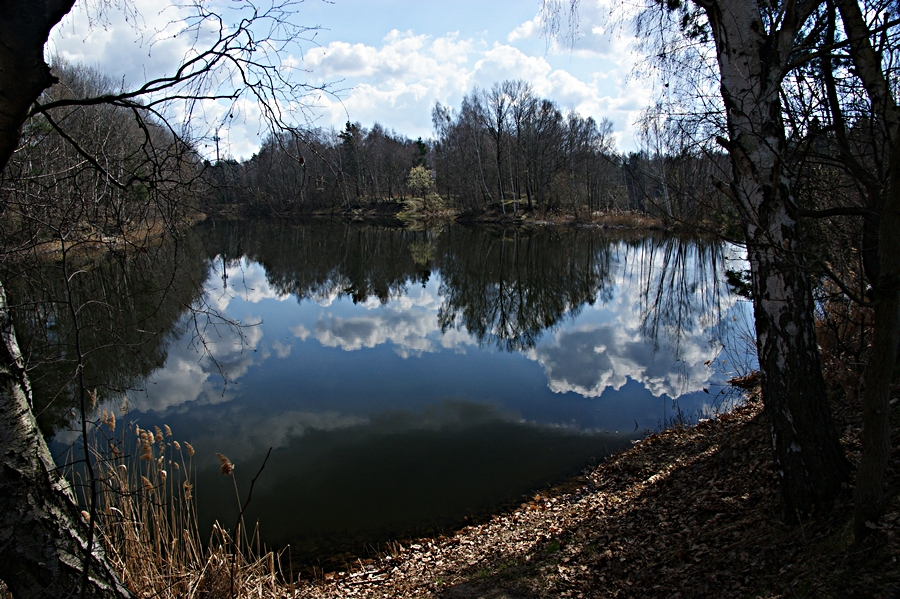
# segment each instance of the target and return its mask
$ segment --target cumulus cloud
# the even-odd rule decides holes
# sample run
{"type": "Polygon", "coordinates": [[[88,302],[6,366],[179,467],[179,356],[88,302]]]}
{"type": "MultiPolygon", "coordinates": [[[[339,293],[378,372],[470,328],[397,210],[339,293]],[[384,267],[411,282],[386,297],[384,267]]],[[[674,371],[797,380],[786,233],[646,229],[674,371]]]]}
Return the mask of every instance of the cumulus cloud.
{"type": "Polygon", "coordinates": [[[508,79],[521,79],[535,83],[536,90],[541,94],[545,93],[547,75],[552,71],[552,67],[543,56],[529,56],[514,46],[497,44],[492,48],[484,53],[482,58],[475,62],[473,76],[476,82],[483,87],[490,87],[493,83],[508,79]]]}
{"type": "Polygon", "coordinates": [[[521,24],[507,35],[507,41],[512,42],[520,40],[537,38],[542,33],[542,24],[540,15],[536,15],[534,18],[521,24]]]}
{"type": "Polygon", "coordinates": [[[89,4],[79,5],[68,13],[52,31],[48,45],[49,51],[67,60],[97,66],[115,78],[124,78],[129,85],[141,84],[140,77],[153,78],[173,72],[190,49],[190,38],[174,36],[183,26],[178,10],[171,2],[152,0],[135,0],[129,4],[135,10],[130,10],[128,6],[103,6],[102,12],[89,4]]]}
{"type": "Polygon", "coordinates": [[[623,50],[632,47],[634,43],[634,32],[631,24],[636,7],[611,0],[596,0],[588,2],[579,2],[576,21],[572,22],[565,7],[559,16],[559,31],[555,37],[546,37],[546,29],[540,13],[516,27],[507,35],[507,41],[512,43],[523,40],[534,40],[541,39],[546,43],[548,54],[576,56],[587,58],[617,58],[621,60],[623,50]]]}
{"type": "MultiPolygon", "coordinates": [[[[573,47],[553,39],[548,46],[542,38],[539,15],[491,38],[486,30],[462,35],[457,31],[441,31],[441,24],[430,22],[424,10],[418,30],[390,30],[380,41],[336,39],[312,48],[291,47],[277,58],[284,72],[302,73],[305,80],[313,86],[328,84],[330,93],[312,92],[300,102],[279,104],[280,111],[299,121],[339,129],[348,119],[368,126],[376,122],[411,137],[432,135],[430,112],[436,101],[455,108],[475,84],[484,88],[504,79],[523,79],[531,83],[540,95],[558,101],[563,109],[612,121],[622,150],[633,146],[632,124],[652,96],[647,85],[637,87],[627,80],[637,59],[628,26],[610,26],[611,0],[595,2],[582,2],[579,12],[579,36],[573,47]]],[[[148,0],[136,0],[137,19],[121,11],[110,10],[105,24],[91,26],[85,12],[73,11],[53,33],[51,48],[68,59],[93,64],[133,85],[169,72],[186,57],[195,41],[188,36],[176,36],[182,9],[148,0]]],[[[171,107],[175,120],[190,120],[193,126],[207,130],[199,149],[207,156],[216,156],[216,144],[208,140],[218,134],[220,155],[246,159],[257,150],[266,130],[257,101],[244,97],[235,103],[208,101],[198,104],[189,115],[183,105],[171,107]]],[[[211,32],[202,32],[196,43],[200,47],[211,32]]]]}
{"type": "Polygon", "coordinates": [[[431,133],[430,109],[436,102],[455,107],[474,86],[485,88],[505,79],[522,79],[531,83],[538,94],[558,102],[563,110],[575,110],[584,116],[612,120],[619,145],[631,146],[633,137],[632,125],[651,96],[648,87],[630,76],[632,60],[637,58],[626,41],[606,33],[594,36],[605,41],[603,51],[580,41],[570,55],[595,67],[578,76],[571,69],[553,67],[545,54],[524,51],[514,43],[534,36],[539,28],[538,20],[531,20],[508,35],[508,43],[487,44],[481,40],[461,39],[454,33],[435,38],[410,32],[392,31],[379,46],[333,42],[321,50],[308,54],[306,64],[320,80],[343,78],[353,85],[340,99],[324,98],[321,107],[327,121],[337,129],[349,118],[367,125],[376,121],[407,135],[428,137],[431,133]]]}

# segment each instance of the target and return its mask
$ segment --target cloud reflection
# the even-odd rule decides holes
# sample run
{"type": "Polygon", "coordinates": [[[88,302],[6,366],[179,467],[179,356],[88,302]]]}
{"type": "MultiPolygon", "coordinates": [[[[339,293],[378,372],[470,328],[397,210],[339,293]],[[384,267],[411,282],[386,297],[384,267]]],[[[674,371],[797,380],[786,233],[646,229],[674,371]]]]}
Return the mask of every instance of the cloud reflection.
{"type": "Polygon", "coordinates": [[[232,300],[238,298],[246,302],[255,304],[267,299],[274,299],[282,302],[291,296],[286,293],[281,293],[268,282],[265,269],[261,264],[251,261],[245,257],[233,264],[226,264],[224,269],[225,277],[222,276],[222,258],[216,257],[213,261],[212,271],[204,286],[204,290],[207,300],[212,307],[222,313],[226,312],[232,300]]]}
{"type": "Polygon", "coordinates": [[[322,345],[328,347],[339,347],[347,352],[365,348],[371,348],[389,342],[395,343],[397,354],[405,358],[410,356],[435,351],[435,344],[426,336],[437,329],[436,314],[419,311],[408,313],[389,312],[358,317],[345,318],[328,315],[315,323],[315,337],[322,345]]]}
{"type": "Polygon", "coordinates": [[[242,409],[238,418],[232,413],[217,413],[210,416],[216,419],[215,426],[205,426],[208,433],[196,438],[194,444],[198,449],[224,453],[237,460],[240,455],[243,459],[265,451],[270,447],[277,449],[287,446],[294,440],[303,436],[311,431],[329,432],[369,425],[369,418],[335,412],[288,411],[271,413],[242,409]]]}
{"type": "Polygon", "coordinates": [[[234,460],[241,455],[243,459],[266,452],[269,447],[278,448],[287,447],[294,441],[312,432],[328,433],[356,429],[353,434],[360,437],[400,435],[418,431],[436,432],[469,429],[497,423],[514,424],[560,432],[560,426],[525,422],[517,411],[500,409],[496,406],[460,400],[449,399],[426,407],[422,411],[402,410],[387,410],[369,417],[333,412],[288,411],[272,414],[244,408],[238,408],[239,418],[232,412],[216,412],[208,416],[215,419],[215,423],[207,422],[204,428],[211,432],[195,439],[193,445],[199,449],[225,453],[234,460]]]}
{"type": "Polygon", "coordinates": [[[148,378],[145,392],[137,401],[136,407],[142,411],[163,411],[192,402],[203,404],[215,404],[230,401],[233,397],[233,393],[226,384],[234,382],[246,374],[261,357],[257,350],[264,334],[259,317],[245,319],[245,324],[239,327],[222,324],[209,324],[194,337],[184,337],[170,346],[166,365],[148,378]]]}
{"type": "Polygon", "coordinates": [[[710,373],[704,362],[714,353],[703,337],[692,336],[684,341],[679,358],[672,352],[657,352],[633,329],[623,328],[617,323],[599,325],[573,330],[560,331],[555,334],[552,343],[542,344],[529,352],[529,357],[539,362],[545,369],[549,388],[557,393],[574,392],[586,397],[598,397],[607,389],[619,390],[629,378],[640,383],[655,396],[667,395],[674,398],[687,393],[701,390],[710,373]]]}
{"type": "MultiPolygon", "coordinates": [[[[368,312],[359,316],[343,317],[328,313],[322,316],[314,325],[315,338],[325,347],[336,347],[346,351],[354,351],[366,348],[372,348],[390,342],[395,346],[395,352],[403,358],[436,352],[442,349],[453,349],[477,343],[468,333],[458,331],[450,335],[441,335],[437,314],[440,303],[431,293],[424,291],[414,296],[404,295],[383,305],[375,298],[370,298],[361,306],[368,312]]],[[[297,337],[309,332],[300,324],[292,330],[297,337]]]]}

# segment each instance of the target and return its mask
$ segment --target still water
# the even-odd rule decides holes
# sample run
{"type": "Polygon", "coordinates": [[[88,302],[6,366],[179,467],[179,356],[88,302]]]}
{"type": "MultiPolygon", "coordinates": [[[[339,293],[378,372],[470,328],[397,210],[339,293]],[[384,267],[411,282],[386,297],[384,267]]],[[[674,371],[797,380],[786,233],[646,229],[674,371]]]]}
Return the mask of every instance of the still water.
{"type": "MultiPolygon", "coordinates": [[[[109,350],[98,331],[97,363],[85,372],[102,382],[100,398],[112,407],[128,397],[128,420],[145,428],[165,424],[195,448],[196,492],[203,531],[215,520],[231,525],[238,511],[233,479],[219,475],[218,451],[236,464],[235,479],[244,496],[270,448],[272,453],[256,484],[245,518],[258,523],[263,542],[271,546],[290,544],[295,558],[355,552],[389,539],[445,531],[562,480],[673,419],[692,419],[728,407],[727,379],[752,367],[750,304],[730,294],[724,272],[744,267],[740,251],[714,241],[576,229],[523,232],[448,227],[420,232],[327,224],[293,226],[258,223],[209,224],[151,266],[129,267],[124,258],[94,265],[98,282],[83,281],[86,297],[105,293],[126,324],[99,324],[129,349],[109,350]]],[[[33,356],[65,338],[61,322],[42,332],[49,315],[22,315],[17,325],[33,356]]],[[[35,366],[36,388],[61,400],[53,372],[64,367],[35,366]]],[[[63,425],[65,413],[56,416],[54,451],[76,439],[63,425]]]]}

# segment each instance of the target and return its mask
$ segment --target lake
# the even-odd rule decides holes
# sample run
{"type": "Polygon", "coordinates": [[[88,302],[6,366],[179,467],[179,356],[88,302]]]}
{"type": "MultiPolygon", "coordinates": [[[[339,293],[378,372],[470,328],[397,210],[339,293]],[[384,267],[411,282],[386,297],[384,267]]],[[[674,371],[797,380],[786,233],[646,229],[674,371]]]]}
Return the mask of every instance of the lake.
{"type": "MultiPolygon", "coordinates": [[[[446,532],[573,476],[650,431],[674,422],[689,422],[727,408],[735,398],[725,381],[754,367],[751,304],[730,293],[724,271],[746,268],[742,250],[713,240],[575,228],[542,228],[526,231],[446,226],[420,231],[340,224],[204,223],[191,236],[129,257],[118,255],[92,258],[73,279],[84,341],[95,346],[85,366],[86,381],[111,410],[127,397],[128,413],[119,421],[145,427],[169,425],[176,439],[192,443],[201,531],[217,520],[229,528],[239,512],[234,483],[244,498],[270,447],[273,451],[255,486],[245,519],[259,523],[261,539],[269,546],[291,545],[294,558],[308,563],[334,556],[359,555],[389,540],[446,532]],[[235,463],[235,479],[220,475],[217,451],[235,463]]],[[[58,457],[77,438],[67,382],[71,367],[72,326],[64,310],[51,302],[19,301],[63,293],[57,268],[9,286],[18,332],[29,359],[42,428],[56,434],[51,448],[58,457]]]]}

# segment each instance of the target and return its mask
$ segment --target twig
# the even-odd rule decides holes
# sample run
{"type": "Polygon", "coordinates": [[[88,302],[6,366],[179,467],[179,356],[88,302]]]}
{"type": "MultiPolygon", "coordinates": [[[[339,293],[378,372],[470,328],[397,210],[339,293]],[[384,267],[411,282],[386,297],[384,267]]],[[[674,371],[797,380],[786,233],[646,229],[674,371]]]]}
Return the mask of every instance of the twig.
{"type": "Polygon", "coordinates": [[[230,575],[231,581],[231,595],[233,599],[235,598],[234,579],[234,574],[236,554],[239,546],[240,526],[243,519],[243,515],[251,500],[254,486],[258,478],[262,472],[270,456],[273,447],[270,447],[258,471],[252,480],[247,498],[240,510],[234,529],[235,539],[233,539],[234,549],[232,553],[232,565],[230,575]]]}

